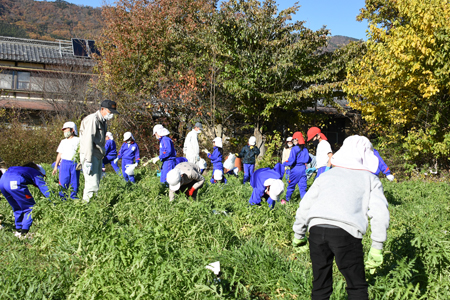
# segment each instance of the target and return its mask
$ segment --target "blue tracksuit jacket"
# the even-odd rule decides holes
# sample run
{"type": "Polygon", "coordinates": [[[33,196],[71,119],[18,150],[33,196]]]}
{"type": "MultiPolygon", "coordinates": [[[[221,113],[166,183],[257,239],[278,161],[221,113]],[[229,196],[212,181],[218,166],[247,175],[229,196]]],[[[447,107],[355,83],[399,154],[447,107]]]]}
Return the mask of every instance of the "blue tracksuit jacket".
{"type": "Polygon", "coordinates": [[[264,183],[267,179],[282,179],[284,174],[283,170],[284,168],[279,162],[274,169],[266,168],[259,169],[253,173],[253,175],[250,180],[250,185],[254,188],[249,202],[252,205],[261,205],[261,198],[264,197],[269,205],[269,207],[274,208],[276,202],[268,196],[265,192],[265,188],[264,183]]]}
{"type": "Polygon", "coordinates": [[[42,174],[38,171],[32,168],[28,167],[14,166],[16,167],[10,167],[0,179],[0,190],[14,211],[15,223],[16,229],[21,229],[28,230],[32,224],[31,212],[35,202],[27,186],[31,184],[39,188],[39,189],[47,199],[50,195],[49,190],[45,182],[42,174]]]}
{"type": "Polygon", "coordinates": [[[208,154],[208,157],[213,165],[213,173],[214,171],[214,170],[218,169],[223,171],[223,164],[222,162],[223,158],[221,153],[220,152],[218,147],[214,147],[212,153],[208,154]]]}
{"type": "Polygon", "coordinates": [[[129,144],[125,142],[120,148],[118,158],[123,160],[122,161],[122,174],[125,180],[126,181],[130,181],[134,183],[135,179],[134,175],[128,176],[125,171],[127,165],[132,164],[136,161],[136,163],[139,163],[140,159],[139,147],[134,141],[129,144]]]}
{"type": "Polygon", "coordinates": [[[172,141],[170,137],[166,136],[164,136],[159,139],[160,143],[160,148],[159,157],[163,165],[162,165],[160,181],[161,183],[165,183],[166,181],[167,173],[173,169],[175,167],[176,163],[176,157],[177,153],[174,147],[173,141],[172,141]]]}
{"type": "Polygon", "coordinates": [[[287,161],[282,164],[291,168],[290,169],[288,184],[286,194],[286,201],[290,200],[291,196],[295,189],[295,187],[298,183],[301,199],[306,193],[307,185],[306,168],[305,164],[309,163],[311,160],[309,153],[305,146],[301,151],[299,146],[294,146],[291,151],[290,155],[287,161]]]}

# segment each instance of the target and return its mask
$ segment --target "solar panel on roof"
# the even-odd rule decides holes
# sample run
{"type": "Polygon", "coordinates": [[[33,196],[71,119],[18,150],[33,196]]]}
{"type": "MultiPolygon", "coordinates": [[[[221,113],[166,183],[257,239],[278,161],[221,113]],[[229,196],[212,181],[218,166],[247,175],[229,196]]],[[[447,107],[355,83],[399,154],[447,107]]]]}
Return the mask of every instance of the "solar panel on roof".
{"type": "Polygon", "coordinates": [[[85,39],[76,39],[72,38],[72,42],[73,54],[74,56],[83,57],[89,57],[88,51],[88,47],[85,39]]]}

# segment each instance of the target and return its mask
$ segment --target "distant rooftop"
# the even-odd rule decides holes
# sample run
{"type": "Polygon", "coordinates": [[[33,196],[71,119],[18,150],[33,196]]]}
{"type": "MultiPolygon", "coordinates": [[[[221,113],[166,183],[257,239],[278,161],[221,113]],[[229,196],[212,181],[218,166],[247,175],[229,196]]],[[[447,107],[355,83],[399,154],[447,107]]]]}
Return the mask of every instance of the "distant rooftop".
{"type": "Polygon", "coordinates": [[[35,63],[56,64],[92,66],[95,66],[95,61],[89,58],[82,58],[74,56],[72,42],[65,40],[59,40],[55,42],[38,40],[0,36],[0,60],[18,61],[25,62],[35,63]]]}

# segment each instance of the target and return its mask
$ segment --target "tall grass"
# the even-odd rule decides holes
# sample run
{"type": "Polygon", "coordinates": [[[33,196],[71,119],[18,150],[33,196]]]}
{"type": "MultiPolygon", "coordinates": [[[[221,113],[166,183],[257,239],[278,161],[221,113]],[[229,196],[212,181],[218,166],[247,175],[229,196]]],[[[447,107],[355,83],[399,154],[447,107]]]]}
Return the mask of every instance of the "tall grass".
{"type": "MultiPolygon", "coordinates": [[[[129,185],[111,172],[102,182],[99,194],[88,204],[70,201],[63,202],[53,195],[49,202],[33,188],[32,192],[38,201],[33,213],[34,223],[32,227],[33,240],[18,240],[13,234],[14,222],[11,209],[3,197],[0,203],[3,229],[0,233],[0,299],[214,299],[218,298],[239,299],[310,299],[312,273],[309,254],[296,255],[291,248],[292,228],[298,200],[271,210],[265,204],[261,207],[249,207],[248,200],[252,191],[250,186],[241,184],[242,179],[230,178],[227,185],[205,185],[199,193],[197,202],[178,196],[173,202],[169,202],[167,190],[159,184],[159,179],[150,168],[141,168],[137,170],[137,185],[129,185]],[[222,272],[218,278],[204,266],[218,260],[221,264],[222,272]]],[[[385,248],[385,262],[375,275],[368,275],[370,299],[450,299],[449,259],[450,191],[448,184],[416,182],[399,183],[384,182],[387,197],[390,203],[391,223],[385,248]]],[[[335,267],[334,272],[334,293],[331,299],[346,299],[345,281],[335,267]]],[[[47,180],[52,190],[58,190],[57,178],[50,175],[47,180]]],[[[371,241],[364,237],[364,246],[367,253],[371,241]]],[[[297,191],[292,199],[299,199],[297,191]]]]}

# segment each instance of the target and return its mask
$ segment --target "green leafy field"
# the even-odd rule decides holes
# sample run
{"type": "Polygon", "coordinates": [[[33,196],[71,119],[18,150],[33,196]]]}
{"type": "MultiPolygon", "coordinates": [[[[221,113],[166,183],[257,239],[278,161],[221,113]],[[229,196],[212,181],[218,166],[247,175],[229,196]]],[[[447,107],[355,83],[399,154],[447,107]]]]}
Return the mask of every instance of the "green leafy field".
{"type": "MultiPolygon", "coordinates": [[[[14,225],[12,210],[2,196],[0,203],[0,211],[3,228],[0,232],[0,299],[211,299],[216,298],[245,299],[310,299],[312,273],[309,254],[295,255],[291,247],[293,221],[298,202],[298,190],[293,196],[294,201],[285,206],[277,205],[273,211],[266,206],[250,208],[247,203],[252,190],[248,184],[244,186],[234,176],[227,185],[206,185],[199,193],[199,201],[178,197],[170,204],[167,189],[162,188],[153,170],[142,168],[137,170],[137,185],[129,185],[110,172],[102,182],[100,193],[88,205],[71,201],[62,202],[55,195],[50,202],[33,189],[37,202],[33,214],[33,240],[19,240],[13,235],[14,225]],[[222,272],[219,279],[204,266],[218,260],[221,264],[222,272]]],[[[418,181],[395,183],[384,181],[386,195],[390,204],[391,224],[385,249],[385,262],[375,275],[368,275],[370,299],[450,299],[449,261],[450,257],[450,188],[448,183],[426,183],[418,181]]],[[[345,281],[335,267],[333,299],[346,299],[345,281]]],[[[46,180],[54,191],[58,189],[56,177],[49,176],[46,180]]],[[[370,238],[363,238],[366,252],[370,246],[370,238]]]]}

